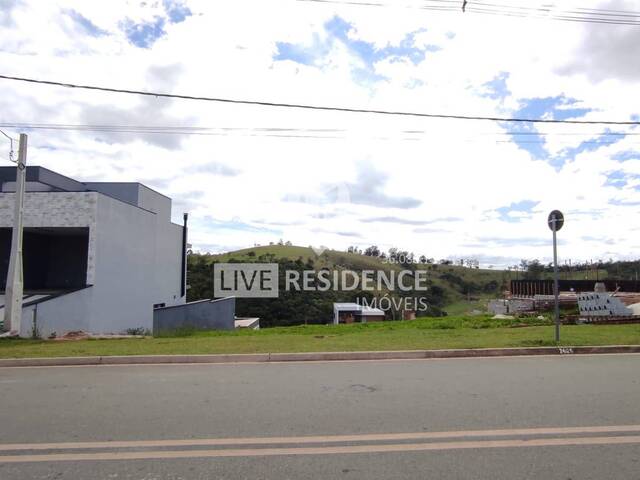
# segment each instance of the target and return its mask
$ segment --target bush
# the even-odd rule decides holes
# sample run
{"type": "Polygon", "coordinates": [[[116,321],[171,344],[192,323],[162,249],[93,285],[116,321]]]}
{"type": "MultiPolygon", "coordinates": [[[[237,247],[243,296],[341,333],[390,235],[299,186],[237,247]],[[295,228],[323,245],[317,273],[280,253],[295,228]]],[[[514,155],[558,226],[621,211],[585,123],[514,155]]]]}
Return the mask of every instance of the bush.
{"type": "Polygon", "coordinates": [[[150,330],[143,327],[137,327],[135,328],[130,328],[126,329],[125,333],[128,335],[144,336],[148,336],[152,335],[150,330]]]}

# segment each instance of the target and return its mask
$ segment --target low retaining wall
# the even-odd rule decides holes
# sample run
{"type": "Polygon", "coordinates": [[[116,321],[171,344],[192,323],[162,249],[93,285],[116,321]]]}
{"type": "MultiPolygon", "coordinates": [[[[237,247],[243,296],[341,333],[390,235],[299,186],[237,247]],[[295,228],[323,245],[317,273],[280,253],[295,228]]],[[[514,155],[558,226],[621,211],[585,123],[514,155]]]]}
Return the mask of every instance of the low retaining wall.
{"type": "Polygon", "coordinates": [[[181,328],[192,328],[204,330],[231,330],[235,329],[235,297],[228,297],[223,299],[213,300],[208,299],[185,304],[155,309],[153,317],[153,330],[154,334],[162,332],[169,332],[177,330],[181,328]]]}

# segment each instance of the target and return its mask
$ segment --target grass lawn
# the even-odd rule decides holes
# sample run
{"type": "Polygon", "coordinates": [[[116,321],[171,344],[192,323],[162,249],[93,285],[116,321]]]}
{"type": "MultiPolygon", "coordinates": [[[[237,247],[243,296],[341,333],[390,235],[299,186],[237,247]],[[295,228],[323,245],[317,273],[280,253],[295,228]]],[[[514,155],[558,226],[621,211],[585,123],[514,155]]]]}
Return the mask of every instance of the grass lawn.
{"type": "Polygon", "coordinates": [[[469,315],[472,311],[487,312],[487,306],[489,299],[498,298],[497,295],[481,295],[473,297],[476,299],[468,300],[463,297],[449,304],[442,308],[450,315],[454,316],[469,315]]]}
{"type": "MultiPolygon", "coordinates": [[[[468,317],[455,317],[420,319],[414,321],[332,326],[305,326],[264,329],[259,331],[209,332],[183,332],[182,336],[152,338],[66,341],[49,341],[18,339],[0,339],[0,358],[52,357],[61,356],[92,356],[166,354],[268,353],[291,352],[393,350],[543,346],[556,345],[553,341],[553,327],[548,320],[525,319],[511,320],[493,320],[484,316],[468,317]]],[[[640,325],[615,325],[609,326],[579,325],[562,327],[562,345],[593,345],[640,344],[640,325]]]]}

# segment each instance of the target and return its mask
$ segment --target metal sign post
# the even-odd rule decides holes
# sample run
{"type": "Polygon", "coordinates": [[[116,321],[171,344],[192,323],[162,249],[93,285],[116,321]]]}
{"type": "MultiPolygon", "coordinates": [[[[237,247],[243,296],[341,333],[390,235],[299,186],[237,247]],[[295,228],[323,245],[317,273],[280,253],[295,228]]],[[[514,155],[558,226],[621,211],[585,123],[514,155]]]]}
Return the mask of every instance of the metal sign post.
{"type": "Polygon", "coordinates": [[[23,209],[26,175],[27,134],[20,134],[19,145],[19,152],[16,173],[16,187],[14,207],[14,222],[12,234],[11,252],[6,284],[6,292],[4,314],[4,328],[10,332],[20,333],[20,324],[22,315],[23,287],[23,263],[22,258],[23,236],[23,209]]]}
{"type": "Polygon", "coordinates": [[[560,342],[560,323],[559,300],[559,284],[557,258],[557,237],[556,233],[561,229],[564,223],[564,217],[561,211],[555,210],[548,215],[548,224],[553,233],[553,252],[554,274],[554,300],[555,322],[555,341],[560,342]]]}

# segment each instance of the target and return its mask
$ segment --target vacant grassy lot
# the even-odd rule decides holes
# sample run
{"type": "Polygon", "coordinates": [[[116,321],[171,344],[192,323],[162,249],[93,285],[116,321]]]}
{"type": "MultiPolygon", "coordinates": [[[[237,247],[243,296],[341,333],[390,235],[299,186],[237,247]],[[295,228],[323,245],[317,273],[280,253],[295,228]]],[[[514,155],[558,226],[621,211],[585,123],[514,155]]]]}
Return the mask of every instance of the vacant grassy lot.
{"type": "MultiPolygon", "coordinates": [[[[210,332],[182,332],[181,336],[155,338],[67,341],[15,340],[0,340],[0,358],[166,354],[266,353],[289,352],[392,350],[542,346],[553,345],[553,328],[548,320],[525,319],[513,320],[492,320],[487,317],[466,317],[462,316],[419,320],[407,322],[395,322],[334,326],[306,326],[266,329],[259,331],[210,332]]],[[[640,325],[594,326],[562,326],[562,345],[583,345],[640,344],[640,325]]]]}

